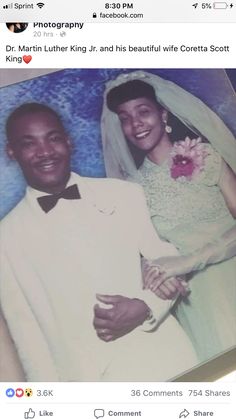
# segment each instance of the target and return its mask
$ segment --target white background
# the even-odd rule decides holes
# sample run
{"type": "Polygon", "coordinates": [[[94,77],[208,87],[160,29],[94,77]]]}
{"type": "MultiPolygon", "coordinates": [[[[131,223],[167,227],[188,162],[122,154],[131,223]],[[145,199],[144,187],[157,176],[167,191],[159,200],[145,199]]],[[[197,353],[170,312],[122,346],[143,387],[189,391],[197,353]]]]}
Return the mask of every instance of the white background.
{"type": "Polygon", "coordinates": [[[131,25],[127,23],[117,24],[106,23],[102,24],[85,24],[81,30],[77,29],[72,30],[66,29],[57,30],[48,28],[44,29],[34,28],[32,23],[24,32],[18,34],[12,33],[6,28],[5,24],[0,24],[1,37],[0,56],[0,68],[70,68],[75,67],[84,68],[114,67],[171,68],[234,68],[236,60],[235,24],[152,24],[136,23],[131,25]],[[228,46],[229,52],[162,52],[141,53],[137,52],[99,52],[100,46],[122,45],[128,47],[129,44],[143,47],[153,45],[160,46],[176,45],[179,49],[182,45],[190,47],[207,46],[213,45],[224,48],[228,46]],[[29,52],[18,52],[18,46],[40,46],[44,49],[44,45],[53,46],[57,45],[66,46],[74,45],[85,46],[89,49],[91,45],[97,46],[98,51],[90,53],[72,52],[30,52],[32,59],[29,64],[12,62],[6,62],[6,56],[12,55],[6,50],[6,45],[15,46],[15,51],[12,56],[21,57],[29,52]]]}

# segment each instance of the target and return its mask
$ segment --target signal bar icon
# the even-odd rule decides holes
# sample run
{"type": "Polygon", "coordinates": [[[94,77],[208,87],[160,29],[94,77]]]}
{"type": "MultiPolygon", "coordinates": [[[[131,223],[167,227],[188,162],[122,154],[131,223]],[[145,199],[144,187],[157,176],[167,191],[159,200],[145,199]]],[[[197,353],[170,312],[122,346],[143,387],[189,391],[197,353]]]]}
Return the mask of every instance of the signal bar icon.
{"type": "Polygon", "coordinates": [[[12,9],[13,7],[13,3],[9,3],[11,4],[4,5],[3,8],[4,9],[12,9]]]}
{"type": "Polygon", "coordinates": [[[41,2],[40,2],[38,3],[37,4],[37,5],[40,9],[44,7],[45,4],[41,2]]]}

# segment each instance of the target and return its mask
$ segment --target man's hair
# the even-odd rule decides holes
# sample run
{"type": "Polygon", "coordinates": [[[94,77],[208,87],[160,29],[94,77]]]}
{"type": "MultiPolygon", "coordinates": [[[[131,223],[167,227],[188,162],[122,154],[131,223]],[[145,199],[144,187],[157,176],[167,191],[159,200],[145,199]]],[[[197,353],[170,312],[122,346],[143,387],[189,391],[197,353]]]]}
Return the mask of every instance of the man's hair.
{"type": "Polygon", "coordinates": [[[154,88],[150,84],[145,82],[141,80],[135,79],[137,80],[132,80],[119,85],[119,86],[112,88],[108,93],[106,99],[108,109],[116,113],[118,106],[128,101],[142,97],[148,98],[155,103],[158,107],[162,108],[160,104],[157,101],[154,88]]]}
{"type": "Polygon", "coordinates": [[[11,129],[17,119],[23,116],[31,114],[42,113],[49,113],[55,117],[63,129],[64,131],[64,127],[60,117],[57,112],[50,107],[46,105],[40,103],[34,102],[30,103],[26,103],[16,108],[9,116],[6,122],[6,132],[7,138],[9,142],[12,141],[11,134],[11,129]]]}

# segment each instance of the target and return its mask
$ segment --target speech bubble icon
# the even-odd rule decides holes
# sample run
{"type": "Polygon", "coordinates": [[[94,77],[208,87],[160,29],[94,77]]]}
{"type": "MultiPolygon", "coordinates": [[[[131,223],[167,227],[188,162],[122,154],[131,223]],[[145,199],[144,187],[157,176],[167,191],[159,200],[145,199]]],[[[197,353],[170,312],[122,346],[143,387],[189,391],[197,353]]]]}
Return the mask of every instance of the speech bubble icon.
{"type": "Polygon", "coordinates": [[[94,415],[96,419],[103,418],[105,414],[104,410],[102,409],[95,409],[94,411],[94,415]]]}

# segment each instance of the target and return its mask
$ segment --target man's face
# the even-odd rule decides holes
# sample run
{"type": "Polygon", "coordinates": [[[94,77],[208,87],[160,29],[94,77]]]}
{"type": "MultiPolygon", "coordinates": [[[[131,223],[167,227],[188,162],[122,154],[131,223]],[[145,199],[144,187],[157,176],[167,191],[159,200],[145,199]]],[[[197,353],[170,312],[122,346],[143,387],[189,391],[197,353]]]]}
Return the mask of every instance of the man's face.
{"type": "Polygon", "coordinates": [[[58,119],[49,112],[44,111],[22,116],[16,119],[10,131],[10,140],[7,147],[8,155],[16,160],[19,164],[22,170],[27,183],[34,188],[49,193],[57,193],[63,190],[70,176],[70,156],[71,152],[70,141],[58,119]]]}

